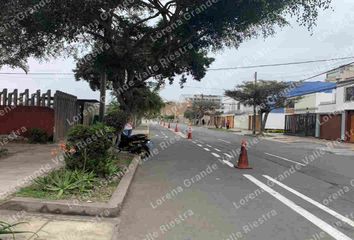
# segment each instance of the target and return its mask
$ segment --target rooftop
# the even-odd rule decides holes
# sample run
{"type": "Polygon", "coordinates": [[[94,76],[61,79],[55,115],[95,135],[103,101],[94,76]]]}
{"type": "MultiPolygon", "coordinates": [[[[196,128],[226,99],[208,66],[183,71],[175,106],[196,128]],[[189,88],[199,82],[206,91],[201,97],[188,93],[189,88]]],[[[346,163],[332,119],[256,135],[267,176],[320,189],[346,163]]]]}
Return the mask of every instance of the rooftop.
{"type": "Polygon", "coordinates": [[[305,82],[290,91],[288,95],[290,97],[294,97],[306,95],[314,93],[324,92],[325,93],[329,93],[334,89],[337,87],[336,83],[330,82],[322,82],[319,81],[315,82],[305,82]]]}

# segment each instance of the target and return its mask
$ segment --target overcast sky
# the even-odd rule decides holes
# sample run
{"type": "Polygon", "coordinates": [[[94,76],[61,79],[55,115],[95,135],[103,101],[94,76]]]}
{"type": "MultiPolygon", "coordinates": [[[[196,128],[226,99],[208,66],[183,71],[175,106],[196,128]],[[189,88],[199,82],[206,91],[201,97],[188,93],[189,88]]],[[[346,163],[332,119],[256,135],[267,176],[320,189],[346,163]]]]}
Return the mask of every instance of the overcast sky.
{"type": "MultiPolygon", "coordinates": [[[[332,6],[333,10],[329,10],[320,13],[318,25],[314,30],[312,35],[305,27],[300,27],[292,19],[292,25],[278,31],[275,36],[264,39],[260,38],[251,40],[242,44],[239,49],[227,49],[213,56],[216,60],[210,68],[230,67],[277,63],[354,56],[354,33],[353,29],[354,23],[354,0],[333,0],[332,6]]],[[[291,81],[303,79],[331,69],[354,60],[354,59],[324,63],[317,63],[313,64],[252,69],[221,71],[209,71],[201,82],[189,80],[186,84],[184,89],[180,89],[178,81],[172,86],[168,85],[161,92],[161,96],[166,100],[178,100],[181,94],[193,94],[198,93],[223,95],[223,89],[229,89],[242,82],[253,79],[254,72],[258,71],[258,79],[291,81]]],[[[22,90],[28,88],[33,92],[38,89],[45,91],[50,88],[52,91],[59,90],[78,96],[80,98],[98,98],[98,92],[92,92],[86,82],[78,82],[70,75],[47,75],[43,76],[29,75],[0,75],[0,89],[7,88],[11,90],[15,88],[22,90]]],[[[75,65],[73,59],[59,59],[41,63],[35,60],[29,59],[30,72],[60,72],[64,73],[71,72],[75,65]]],[[[21,70],[3,68],[0,72],[21,72],[21,70]]],[[[312,80],[324,80],[325,75],[312,80]]]]}

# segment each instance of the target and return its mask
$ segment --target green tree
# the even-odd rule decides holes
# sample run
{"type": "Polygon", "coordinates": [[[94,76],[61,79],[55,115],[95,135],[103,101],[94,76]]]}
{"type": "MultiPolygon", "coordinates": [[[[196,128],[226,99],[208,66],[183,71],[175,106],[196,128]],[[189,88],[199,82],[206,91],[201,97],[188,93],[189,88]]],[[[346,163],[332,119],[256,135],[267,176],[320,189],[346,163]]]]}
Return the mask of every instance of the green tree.
{"type": "Polygon", "coordinates": [[[141,108],[140,109],[141,114],[146,118],[148,119],[152,119],[157,117],[160,116],[161,110],[165,105],[164,101],[162,99],[156,91],[152,91],[149,89],[148,89],[144,98],[142,98],[142,100],[140,104],[143,103],[141,108]]]}
{"type": "Polygon", "coordinates": [[[209,100],[196,100],[192,102],[192,106],[186,110],[186,111],[183,116],[192,121],[193,120],[198,120],[200,124],[200,120],[206,115],[208,115],[212,116],[216,114],[217,109],[220,109],[221,105],[217,103],[209,100]]]}
{"type": "MultiPolygon", "coordinates": [[[[0,26],[7,24],[3,35],[11,36],[12,31],[16,33],[14,38],[21,37],[20,41],[14,41],[10,48],[21,46],[21,50],[24,54],[19,54],[19,60],[24,60],[29,56],[35,53],[62,54],[63,50],[70,48],[79,49],[77,43],[89,50],[91,57],[102,56],[100,70],[113,72],[112,80],[114,89],[120,89],[130,82],[134,82],[133,86],[152,77],[160,84],[164,84],[166,78],[171,82],[177,77],[182,76],[180,80],[182,85],[186,80],[185,74],[189,74],[196,80],[201,80],[213,59],[207,56],[210,50],[220,50],[226,47],[238,47],[242,42],[260,35],[267,36],[274,34],[277,26],[283,27],[288,24],[284,16],[297,16],[299,23],[311,28],[315,23],[319,9],[324,9],[329,6],[330,0],[304,0],[300,1],[286,0],[245,1],[237,0],[209,1],[192,0],[188,1],[166,1],[156,0],[152,1],[138,0],[133,1],[119,0],[103,0],[99,1],[85,0],[54,0],[50,1],[36,0],[15,0],[0,2],[1,11],[0,26]],[[28,37],[23,39],[21,33],[28,37]],[[108,46],[103,49],[97,46],[108,46]],[[47,48],[48,44],[55,47],[47,48]],[[9,20],[15,24],[8,24],[9,20]]],[[[117,101],[123,102],[124,96],[117,101]]],[[[7,43],[12,42],[10,37],[7,43]]],[[[0,49],[6,46],[1,44],[0,49]]]]}
{"type": "Polygon", "coordinates": [[[233,90],[226,90],[225,95],[236,100],[243,104],[250,106],[255,106],[259,109],[259,113],[261,117],[261,127],[260,134],[263,134],[269,114],[272,111],[279,108],[284,108],[292,104],[301,98],[294,98],[290,100],[287,97],[289,90],[290,84],[286,82],[273,81],[269,81],[259,80],[256,85],[253,81],[245,82],[243,84],[239,85],[233,90]]]}
{"type": "Polygon", "coordinates": [[[188,108],[184,113],[184,117],[192,122],[194,120],[197,118],[197,114],[192,108],[188,108]]]}

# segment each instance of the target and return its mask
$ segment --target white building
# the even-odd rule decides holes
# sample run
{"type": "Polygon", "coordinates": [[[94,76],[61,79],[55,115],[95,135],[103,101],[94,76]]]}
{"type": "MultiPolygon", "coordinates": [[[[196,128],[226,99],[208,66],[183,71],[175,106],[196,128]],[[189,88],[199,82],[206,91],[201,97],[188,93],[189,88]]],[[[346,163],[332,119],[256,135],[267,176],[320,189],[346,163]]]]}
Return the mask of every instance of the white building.
{"type": "Polygon", "coordinates": [[[285,133],[289,134],[303,136],[308,136],[319,137],[319,131],[317,123],[319,120],[320,105],[326,103],[334,101],[335,97],[336,88],[336,84],[331,82],[305,82],[293,89],[289,94],[290,99],[302,97],[297,101],[293,105],[288,107],[286,110],[285,133]]]}
{"type": "Polygon", "coordinates": [[[333,96],[333,100],[329,102],[324,102],[320,105],[318,113],[318,119],[317,136],[323,138],[331,140],[342,139],[340,140],[354,142],[354,78],[351,79],[347,79],[337,83],[337,88],[333,96]]]}
{"type": "MultiPolygon", "coordinates": [[[[223,113],[220,118],[219,122],[221,126],[225,125],[228,120],[231,128],[247,130],[252,128],[253,111],[253,107],[245,105],[229,97],[224,97],[222,105],[223,105],[223,113]]],[[[266,125],[266,129],[284,129],[285,123],[285,115],[283,110],[278,109],[273,112],[269,114],[268,119],[266,125]]],[[[256,126],[257,125],[259,130],[260,124],[259,115],[256,126]]]]}

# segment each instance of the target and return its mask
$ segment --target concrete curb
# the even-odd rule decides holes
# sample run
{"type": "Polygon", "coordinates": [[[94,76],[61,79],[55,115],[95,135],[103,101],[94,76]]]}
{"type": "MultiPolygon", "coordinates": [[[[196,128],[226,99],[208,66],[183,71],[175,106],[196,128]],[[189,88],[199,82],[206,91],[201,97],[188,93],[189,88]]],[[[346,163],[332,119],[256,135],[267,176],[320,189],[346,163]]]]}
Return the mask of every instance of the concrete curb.
{"type": "Polygon", "coordinates": [[[78,203],[73,201],[67,200],[48,201],[44,201],[40,199],[28,198],[22,198],[16,197],[9,200],[0,205],[0,209],[7,210],[21,211],[43,213],[70,215],[90,216],[111,217],[118,217],[121,210],[134,177],[141,160],[140,156],[136,156],[133,160],[131,164],[129,165],[128,170],[124,176],[121,180],[117,188],[108,203],[78,203]]]}
{"type": "Polygon", "coordinates": [[[169,130],[177,135],[178,135],[183,138],[186,139],[187,139],[187,135],[183,134],[183,132],[179,131],[180,132],[175,132],[175,130],[171,128],[170,129],[167,127],[163,127],[166,128],[168,130],[169,130]]]}

